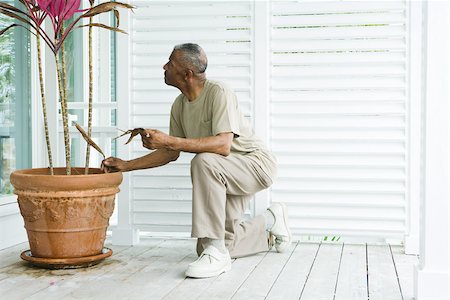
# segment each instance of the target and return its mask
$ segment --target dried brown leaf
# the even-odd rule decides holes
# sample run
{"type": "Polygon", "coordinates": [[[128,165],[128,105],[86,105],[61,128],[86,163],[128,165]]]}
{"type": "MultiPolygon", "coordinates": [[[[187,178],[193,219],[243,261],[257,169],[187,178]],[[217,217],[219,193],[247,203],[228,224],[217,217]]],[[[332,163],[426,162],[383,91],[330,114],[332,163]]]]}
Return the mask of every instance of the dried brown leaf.
{"type": "MultiPolygon", "coordinates": [[[[14,12],[4,8],[0,7],[0,13],[10,17],[18,20],[26,24],[28,24],[32,27],[34,28],[33,24],[32,24],[26,19],[20,16],[14,12]]],[[[24,14],[22,11],[19,11],[23,14],[24,14]]],[[[29,15],[27,15],[25,14],[27,16],[29,15]]]]}
{"type": "MultiPolygon", "coordinates": [[[[25,12],[17,8],[16,7],[4,2],[0,2],[0,8],[1,8],[12,11],[17,12],[22,14],[27,15],[25,12]]],[[[22,2],[24,0],[20,1],[22,2]]]]}
{"type": "Polygon", "coordinates": [[[113,2],[112,1],[108,2],[102,3],[89,9],[86,13],[83,14],[83,17],[92,17],[102,13],[107,12],[114,10],[115,10],[116,7],[123,8],[132,9],[135,7],[133,6],[125,3],[117,2],[113,2]]]}
{"type": "Polygon", "coordinates": [[[88,144],[91,146],[100,153],[102,154],[103,158],[106,158],[106,156],[99,146],[93,141],[79,124],[75,123],[75,125],[77,129],[81,134],[88,144]]]}
{"type": "Polygon", "coordinates": [[[4,34],[5,32],[14,27],[19,26],[18,24],[13,24],[1,30],[0,31],[0,36],[4,34]]]}
{"type": "Polygon", "coordinates": [[[140,134],[144,134],[145,133],[145,129],[141,128],[135,128],[126,131],[117,137],[118,138],[119,138],[128,134],[130,134],[130,136],[125,145],[131,142],[134,137],[140,134]]]}
{"type": "Polygon", "coordinates": [[[80,26],[78,27],[98,27],[110,30],[117,32],[128,34],[126,32],[120,29],[115,27],[111,27],[104,24],[98,23],[91,23],[89,24],[88,24],[80,26]]]}

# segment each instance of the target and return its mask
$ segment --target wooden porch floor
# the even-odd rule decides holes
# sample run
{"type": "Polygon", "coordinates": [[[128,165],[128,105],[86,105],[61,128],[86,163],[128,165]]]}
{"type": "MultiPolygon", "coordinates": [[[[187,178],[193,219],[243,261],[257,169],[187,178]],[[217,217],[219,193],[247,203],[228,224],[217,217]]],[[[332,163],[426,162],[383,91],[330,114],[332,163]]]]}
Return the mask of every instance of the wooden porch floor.
{"type": "Polygon", "coordinates": [[[185,267],[197,257],[194,251],[195,243],[193,239],[152,239],[142,239],[140,244],[132,247],[106,245],[114,250],[114,255],[96,266],[84,269],[60,270],[46,270],[32,267],[19,259],[19,254],[28,247],[26,243],[0,251],[0,299],[187,299],[274,299],[287,300],[291,299],[312,300],[352,300],[359,299],[402,300],[413,299],[413,266],[418,263],[417,257],[402,254],[402,247],[387,245],[361,245],[317,243],[293,243],[289,251],[282,254],[272,251],[234,260],[230,271],[217,277],[204,279],[191,279],[184,276],[185,267]]]}

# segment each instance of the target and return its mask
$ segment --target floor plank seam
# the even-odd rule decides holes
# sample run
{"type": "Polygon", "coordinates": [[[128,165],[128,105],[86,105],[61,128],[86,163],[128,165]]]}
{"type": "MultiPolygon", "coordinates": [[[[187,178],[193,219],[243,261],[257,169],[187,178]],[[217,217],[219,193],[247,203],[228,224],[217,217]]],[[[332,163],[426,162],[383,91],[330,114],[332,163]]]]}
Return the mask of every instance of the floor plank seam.
{"type": "Polygon", "coordinates": [[[337,299],[336,298],[336,295],[337,289],[339,278],[341,266],[343,254],[344,247],[344,243],[343,242],[341,249],[340,257],[339,262],[338,269],[336,277],[335,287],[334,289],[333,300],[337,299]]]}
{"type": "Polygon", "coordinates": [[[236,295],[236,294],[248,279],[251,275],[258,267],[261,263],[266,257],[270,251],[269,249],[264,255],[263,257],[256,265],[241,283],[238,287],[234,292],[232,296],[229,298],[230,300],[234,298],[236,295]]]}
{"type": "Polygon", "coordinates": [[[395,272],[398,285],[402,299],[403,300],[404,300],[403,292],[402,290],[399,276],[396,264],[392,250],[392,248],[390,244],[389,243],[389,248],[393,264],[395,272]]]}
{"type": "Polygon", "coordinates": [[[299,241],[297,241],[289,257],[286,261],[285,263],[272,284],[264,299],[268,299],[267,298],[275,284],[278,280],[283,271],[288,264],[292,257],[297,247],[298,247],[299,241]]]}
{"type": "Polygon", "coordinates": [[[368,252],[368,246],[366,242],[365,246],[366,264],[366,279],[367,295],[367,299],[369,300],[370,298],[369,280],[369,269],[368,252]]]}
{"type": "Polygon", "coordinates": [[[315,262],[317,257],[322,244],[322,242],[320,242],[318,246],[317,251],[316,250],[315,256],[312,262],[304,283],[299,297],[299,300],[301,300],[303,293],[309,278],[315,262]]]}

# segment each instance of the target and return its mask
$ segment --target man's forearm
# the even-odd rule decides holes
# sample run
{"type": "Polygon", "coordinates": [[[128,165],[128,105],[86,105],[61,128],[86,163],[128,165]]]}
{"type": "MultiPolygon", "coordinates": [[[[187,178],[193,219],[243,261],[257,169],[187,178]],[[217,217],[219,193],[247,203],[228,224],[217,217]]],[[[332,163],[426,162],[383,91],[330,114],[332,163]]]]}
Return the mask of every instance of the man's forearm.
{"type": "Polygon", "coordinates": [[[154,151],[147,155],[131,160],[127,162],[126,171],[129,171],[143,169],[158,167],[166,164],[177,159],[179,155],[179,151],[174,151],[166,149],[159,149],[154,151]]]}
{"type": "Polygon", "coordinates": [[[230,154],[230,147],[233,136],[233,133],[225,133],[220,135],[208,137],[200,138],[188,139],[184,138],[172,137],[169,142],[168,149],[179,151],[194,153],[200,153],[207,152],[219,154],[226,156],[230,154]]]}

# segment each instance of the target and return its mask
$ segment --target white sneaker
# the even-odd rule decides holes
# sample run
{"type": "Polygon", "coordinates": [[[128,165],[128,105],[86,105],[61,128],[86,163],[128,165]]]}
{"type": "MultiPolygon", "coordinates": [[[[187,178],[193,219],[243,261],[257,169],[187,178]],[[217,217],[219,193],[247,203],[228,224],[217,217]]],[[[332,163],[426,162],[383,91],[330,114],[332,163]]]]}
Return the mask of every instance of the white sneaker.
{"type": "Polygon", "coordinates": [[[187,269],[185,273],[186,276],[196,278],[203,278],[217,276],[224,272],[230,271],[231,267],[231,258],[228,249],[225,254],[221,252],[215,247],[210,245],[204,250],[200,256],[196,261],[189,264],[187,269]]]}
{"type": "Polygon", "coordinates": [[[288,248],[292,241],[292,237],[288,222],[288,214],[286,205],[283,203],[277,203],[273,203],[268,209],[268,210],[272,212],[274,216],[274,224],[270,230],[270,233],[275,236],[275,247],[278,253],[284,252],[288,248]]]}

